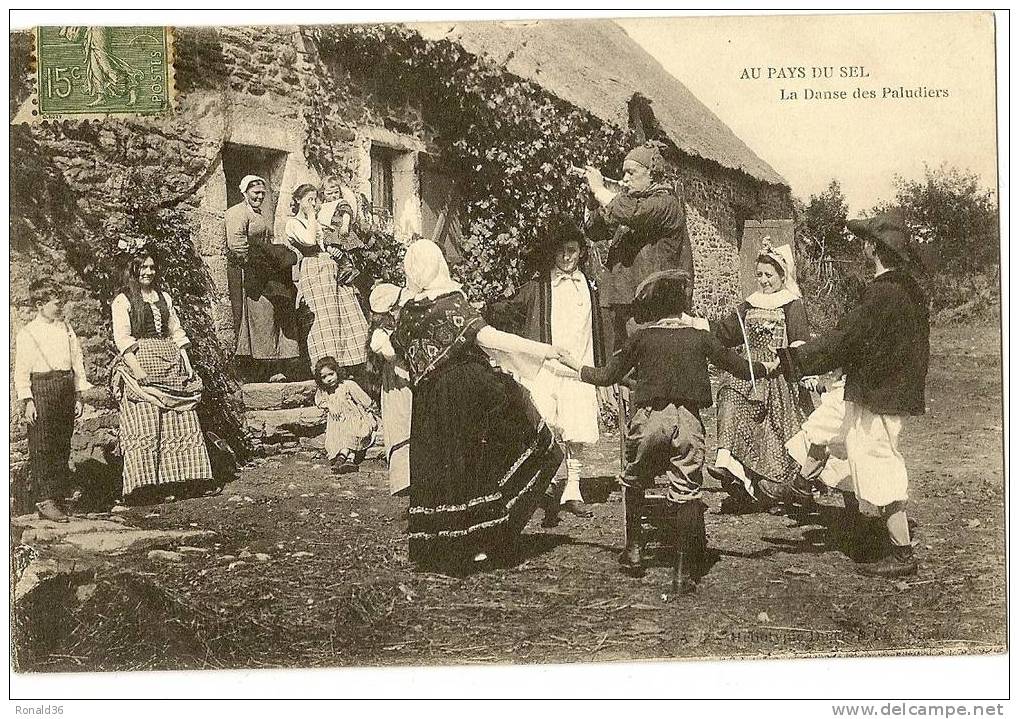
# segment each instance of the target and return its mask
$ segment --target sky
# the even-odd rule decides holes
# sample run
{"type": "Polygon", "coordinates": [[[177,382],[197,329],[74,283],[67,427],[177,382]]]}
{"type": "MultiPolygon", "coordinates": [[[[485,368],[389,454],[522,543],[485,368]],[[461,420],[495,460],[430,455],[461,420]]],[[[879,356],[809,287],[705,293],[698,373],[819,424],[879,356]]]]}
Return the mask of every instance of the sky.
{"type": "MultiPolygon", "coordinates": [[[[762,15],[616,19],[625,30],[735,132],[746,144],[789,182],[793,194],[805,200],[825,189],[833,177],[839,180],[853,216],[894,197],[893,177],[922,178],[925,164],[935,167],[945,162],[975,172],[987,188],[996,186],[994,17],[991,13],[900,13],[844,15],[762,15]],[[869,78],[823,80],[766,78],[768,68],[812,66],[864,66],[869,78]],[[948,90],[947,99],[864,100],[851,97],[856,88],[902,87],[948,90]],[[803,89],[848,91],[846,100],[804,100],[803,89]],[[740,80],[740,76],[747,68],[761,68],[762,79],[740,80]],[[779,100],[781,88],[801,93],[798,100],[779,100]]],[[[356,22],[422,20],[586,17],[613,17],[627,11],[605,10],[382,11],[286,11],[252,11],[245,24],[356,22]]],[[[138,24],[151,21],[144,11],[32,11],[12,11],[12,27],[91,22],[138,24]]],[[[239,22],[230,10],[186,14],[187,23],[214,24],[239,22]]]]}
{"type": "Polygon", "coordinates": [[[824,190],[834,177],[839,180],[853,216],[894,197],[893,178],[897,174],[909,179],[923,177],[924,165],[936,166],[946,163],[975,172],[987,188],[996,185],[996,153],[994,19],[990,13],[935,13],[924,14],[716,17],[617,20],[626,31],[730,127],[756,153],[788,181],[795,196],[805,199],[824,190]],[[884,87],[914,89],[921,86],[948,92],[948,97],[911,99],[880,99],[884,87]],[[836,77],[842,67],[863,66],[866,78],[810,79],[813,67],[832,67],[836,77]],[[848,99],[807,99],[805,91],[847,91],[848,99]],[[804,67],[807,78],[768,77],[769,67],[776,76],[782,68],[804,67]],[[876,90],[879,99],[855,99],[855,89],[876,90]],[[782,90],[798,92],[797,100],[780,100],[782,90]],[[761,79],[740,79],[754,68],[760,68],[761,79]]]}

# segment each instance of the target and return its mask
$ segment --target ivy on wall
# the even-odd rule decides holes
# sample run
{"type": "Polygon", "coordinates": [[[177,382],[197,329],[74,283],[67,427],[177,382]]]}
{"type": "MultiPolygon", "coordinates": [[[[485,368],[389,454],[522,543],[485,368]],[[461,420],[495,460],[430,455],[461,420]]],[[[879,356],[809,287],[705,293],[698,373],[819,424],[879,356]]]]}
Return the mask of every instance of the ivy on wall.
{"type": "MultiPolygon", "coordinates": [[[[78,280],[58,275],[60,281],[82,286],[101,307],[98,316],[84,315],[90,323],[73,327],[82,338],[102,337],[89,361],[98,371],[100,384],[108,379],[107,367],[115,354],[108,305],[122,287],[121,270],[128,258],[118,247],[119,240],[143,240],[157,251],[162,262],[164,287],[178,307],[182,323],[192,342],[192,359],[206,386],[198,411],[204,428],[215,432],[241,454],[246,450],[229,363],[217,340],[210,308],[211,280],[196,247],[196,201],[188,191],[197,173],[219,152],[207,143],[128,121],[102,123],[70,122],[11,127],[11,163],[20,169],[11,184],[11,247],[30,259],[39,247],[58,251],[66,258],[67,268],[78,280]],[[167,170],[167,157],[175,157],[175,171],[167,170]]],[[[41,267],[13,259],[12,270],[24,265],[28,281],[59,272],[60,267],[41,267]]],[[[22,304],[27,298],[14,296],[13,303],[22,304]]]]}
{"type": "Polygon", "coordinates": [[[618,174],[626,150],[634,143],[629,133],[555,97],[537,85],[510,74],[494,62],[472,54],[450,40],[426,40],[410,28],[396,25],[352,25],[308,28],[320,56],[336,63],[331,73],[323,73],[306,109],[308,131],[306,154],[310,163],[321,171],[336,164],[334,128],[348,121],[338,100],[353,85],[367,84],[382,98],[408,95],[424,108],[424,117],[445,167],[457,178],[463,234],[460,247],[465,260],[454,270],[473,298],[489,300],[512,294],[519,282],[529,274],[550,217],[558,211],[580,220],[583,213],[584,192],[582,182],[570,168],[590,164],[618,174]]]}
{"type": "MultiPolygon", "coordinates": [[[[367,104],[401,102],[408,96],[424,110],[430,145],[456,180],[460,201],[461,250],[465,261],[455,269],[475,300],[508,296],[528,273],[551,214],[562,211],[579,220],[583,213],[584,188],[570,168],[591,163],[616,175],[632,138],[626,131],[606,123],[447,40],[429,41],[407,27],[384,25],[309,27],[303,33],[317,49],[318,61],[296,74],[297,84],[283,83],[303,107],[307,126],[306,157],[323,176],[344,165],[343,148],[349,148],[349,124],[365,116],[367,104]]],[[[204,425],[227,438],[236,449],[243,449],[243,434],[232,398],[232,375],[216,336],[210,309],[211,283],[197,248],[198,208],[195,190],[218,161],[222,138],[206,138],[182,115],[161,126],[142,121],[73,122],[11,128],[12,166],[21,168],[11,183],[12,248],[29,256],[32,247],[44,245],[63,253],[78,281],[99,304],[101,317],[80,334],[109,338],[108,303],[120,288],[118,240],[143,238],[160,248],[165,265],[165,281],[194,345],[195,363],[208,389],[200,407],[204,425]]],[[[240,60],[225,46],[222,31],[182,31],[176,83],[182,98],[193,90],[233,88],[240,60]]],[[[376,229],[363,234],[366,245],[357,258],[365,277],[402,282],[402,245],[389,233],[376,229]]],[[[21,62],[12,74],[12,115],[30,83],[30,64],[21,62]]],[[[13,59],[25,58],[31,41],[18,35],[13,59]]],[[[112,341],[100,351],[99,363],[112,356],[112,341]]],[[[393,127],[400,132],[419,132],[421,127],[393,127]]]]}

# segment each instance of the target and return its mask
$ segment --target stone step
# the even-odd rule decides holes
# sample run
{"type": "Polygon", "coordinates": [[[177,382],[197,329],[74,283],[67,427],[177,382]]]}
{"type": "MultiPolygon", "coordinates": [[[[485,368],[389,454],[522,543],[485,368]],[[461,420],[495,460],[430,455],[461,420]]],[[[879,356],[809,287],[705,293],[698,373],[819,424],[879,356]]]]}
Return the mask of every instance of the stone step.
{"type": "Polygon", "coordinates": [[[249,383],[241,385],[239,392],[239,399],[248,411],[283,410],[313,406],[316,386],[314,381],[309,380],[302,382],[259,383],[249,383]]]}
{"type": "Polygon", "coordinates": [[[326,410],[313,406],[271,410],[250,410],[245,413],[245,427],[250,437],[263,443],[277,443],[292,439],[316,436],[324,432],[326,424],[326,410]]]}

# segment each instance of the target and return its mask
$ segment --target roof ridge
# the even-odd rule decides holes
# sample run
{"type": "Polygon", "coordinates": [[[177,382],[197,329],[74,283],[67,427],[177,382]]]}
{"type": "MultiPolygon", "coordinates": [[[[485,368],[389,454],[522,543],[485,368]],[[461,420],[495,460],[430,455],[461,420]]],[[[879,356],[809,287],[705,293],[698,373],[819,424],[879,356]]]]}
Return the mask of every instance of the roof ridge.
{"type": "Polygon", "coordinates": [[[637,93],[649,101],[654,116],[669,140],[683,153],[705,159],[771,184],[789,186],[788,182],[745,143],[677,78],[666,70],[657,59],[630,37],[622,26],[610,19],[577,19],[518,21],[477,21],[453,23],[403,23],[427,39],[443,38],[455,42],[472,54],[484,56],[513,74],[535,83],[569,103],[587,110],[601,119],[620,127],[628,127],[628,101],[637,93]],[[625,58],[625,62],[612,64],[606,58],[625,58]]]}

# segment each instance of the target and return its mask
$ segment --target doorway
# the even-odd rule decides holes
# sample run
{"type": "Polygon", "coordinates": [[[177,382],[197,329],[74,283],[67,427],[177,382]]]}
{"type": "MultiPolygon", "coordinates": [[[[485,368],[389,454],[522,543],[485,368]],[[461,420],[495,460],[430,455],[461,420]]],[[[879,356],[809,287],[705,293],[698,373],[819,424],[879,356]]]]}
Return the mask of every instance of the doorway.
{"type": "Polygon", "coordinates": [[[268,148],[231,143],[224,143],[221,153],[226,185],[227,207],[231,207],[244,199],[238,185],[245,175],[256,175],[266,180],[269,184],[265,205],[264,215],[275,223],[277,205],[288,153],[268,148]]]}

